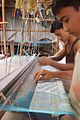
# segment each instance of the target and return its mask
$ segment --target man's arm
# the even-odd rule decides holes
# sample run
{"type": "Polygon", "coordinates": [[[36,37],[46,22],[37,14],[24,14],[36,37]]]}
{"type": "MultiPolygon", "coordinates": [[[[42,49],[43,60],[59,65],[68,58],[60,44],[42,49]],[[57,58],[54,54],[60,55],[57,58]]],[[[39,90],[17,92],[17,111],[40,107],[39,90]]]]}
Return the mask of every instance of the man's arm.
{"type": "MultiPolygon", "coordinates": [[[[51,56],[47,57],[43,56],[39,58],[39,63],[42,65],[50,65],[50,62],[53,60],[59,61],[60,60],[65,56],[65,50],[64,49],[60,51],[53,56],[51,56]]],[[[53,66],[54,66],[54,65],[53,64],[53,66]]]]}
{"type": "Polygon", "coordinates": [[[66,63],[68,64],[60,63],[56,62],[58,61],[53,60],[49,60],[48,62],[50,66],[52,66],[60,70],[64,71],[69,70],[73,70],[74,68],[74,63],[66,63]]]}
{"type": "Polygon", "coordinates": [[[74,64],[72,63],[62,64],[64,63],[58,63],[57,61],[50,59],[46,57],[42,57],[39,59],[39,63],[42,65],[49,65],[54,67],[58,69],[63,71],[68,70],[73,70],[74,66],[74,64]]]}
{"type": "Polygon", "coordinates": [[[65,56],[65,49],[63,49],[59,51],[53,56],[49,56],[48,58],[50,58],[54,60],[59,61],[65,56]]]}
{"type": "Polygon", "coordinates": [[[48,80],[52,78],[58,78],[67,80],[71,80],[72,78],[73,71],[72,70],[70,71],[60,71],[52,72],[45,70],[41,70],[35,74],[35,79],[36,81],[41,80],[48,80]]]}

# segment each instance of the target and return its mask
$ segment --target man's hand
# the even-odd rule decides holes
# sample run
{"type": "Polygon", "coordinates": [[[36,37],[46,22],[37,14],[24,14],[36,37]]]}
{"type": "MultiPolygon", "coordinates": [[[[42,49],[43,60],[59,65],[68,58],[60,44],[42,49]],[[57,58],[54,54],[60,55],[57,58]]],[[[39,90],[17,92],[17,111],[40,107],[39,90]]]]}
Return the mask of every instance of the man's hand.
{"type": "Polygon", "coordinates": [[[48,80],[55,77],[54,74],[54,72],[52,72],[45,70],[41,70],[37,72],[36,71],[35,78],[36,81],[41,80],[48,80]]]}

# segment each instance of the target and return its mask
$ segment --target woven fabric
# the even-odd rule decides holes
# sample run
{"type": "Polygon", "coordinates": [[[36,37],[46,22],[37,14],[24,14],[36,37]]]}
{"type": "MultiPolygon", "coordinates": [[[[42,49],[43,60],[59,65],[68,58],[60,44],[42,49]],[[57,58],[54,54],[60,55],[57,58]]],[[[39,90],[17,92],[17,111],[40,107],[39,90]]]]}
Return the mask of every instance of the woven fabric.
{"type": "Polygon", "coordinates": [[[47,113],[51,114],[50,113],[55,115],[68,114],[74,114],[74,113],[69,103],[68,98],[64,89],[63,84],[61,81],[53,82],[48,81],[46,82],[38,82],[37,86],[34,93],[32,100],[30,104],[30,108],[28,109],[36,110],[38,112],[47,113]]]}

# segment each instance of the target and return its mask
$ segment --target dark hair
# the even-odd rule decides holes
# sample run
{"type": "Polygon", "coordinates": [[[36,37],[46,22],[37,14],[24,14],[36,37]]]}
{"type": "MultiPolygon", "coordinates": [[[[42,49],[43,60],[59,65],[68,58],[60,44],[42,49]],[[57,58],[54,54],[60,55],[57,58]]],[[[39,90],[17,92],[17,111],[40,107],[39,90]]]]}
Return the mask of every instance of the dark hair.
{"type": "Polygon", "coordinates": [[[50,31],[52,33],[56,32],[55,31],[55,30],[60,29],[62,28],[63,30],[63,24],[57,20],[56,20],[52,23],[50,31]]]}
{"type": "Polygon", "coordinates": [[[62,8],[63,9],[64,7],[68,7],[71,6],[75,8],[77,10],[79,10],[80,2],[80,0],[53,0],[52,5],[52,10],[54,15],[58,14],[62,8]]]}

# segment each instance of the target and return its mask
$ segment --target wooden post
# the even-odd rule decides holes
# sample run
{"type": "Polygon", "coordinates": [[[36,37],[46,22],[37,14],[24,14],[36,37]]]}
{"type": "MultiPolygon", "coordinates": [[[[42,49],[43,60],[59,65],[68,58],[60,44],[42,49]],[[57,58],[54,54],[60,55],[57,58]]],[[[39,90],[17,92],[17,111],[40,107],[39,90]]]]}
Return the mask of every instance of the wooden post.
{"type": "Polygon", "coordinates": [[[30,17],[28,15],[28,41],[32,40],[31,39],[31,19],[29,19],[30,17]]]}
{"type": "Polygon", "coordinates": [[[4,50],[5,56],[7,52],[6,47],[6,31],[5,27],[6,29],[5,18],[5,9],[4,11],[5,7],[4,4],[4,0],[2,0],[2,14],[3,26],[3,34],[4,46],[4,50]]]}
{"type": "Polygon", "coordinates": [[[12,39],[10,42],[10,51],[12,57],[14,54],[14,41],[12,39]]]}
{"type": "MultiPolygon", "coordinates": [[[[10,40],[10,52],[12,57],[14,55],[14,40],[12,39],[13,36],[16,36],[17,32],[14,33],[7,39],[10,40]],[[11,40],[10,39],[11,39],[11,40]]],[[[13,31],[10,31],[13,32],[13,31]]]]}
{"type": "Polygon", "coordinates": [[[21,56],[23,51],[23,47],[24,35],[24,30],[25,18],[24,19],[25,13],[24,8],[23,6],[22,15],[22,38],[20,46],[20,54],[21,56]]]}

